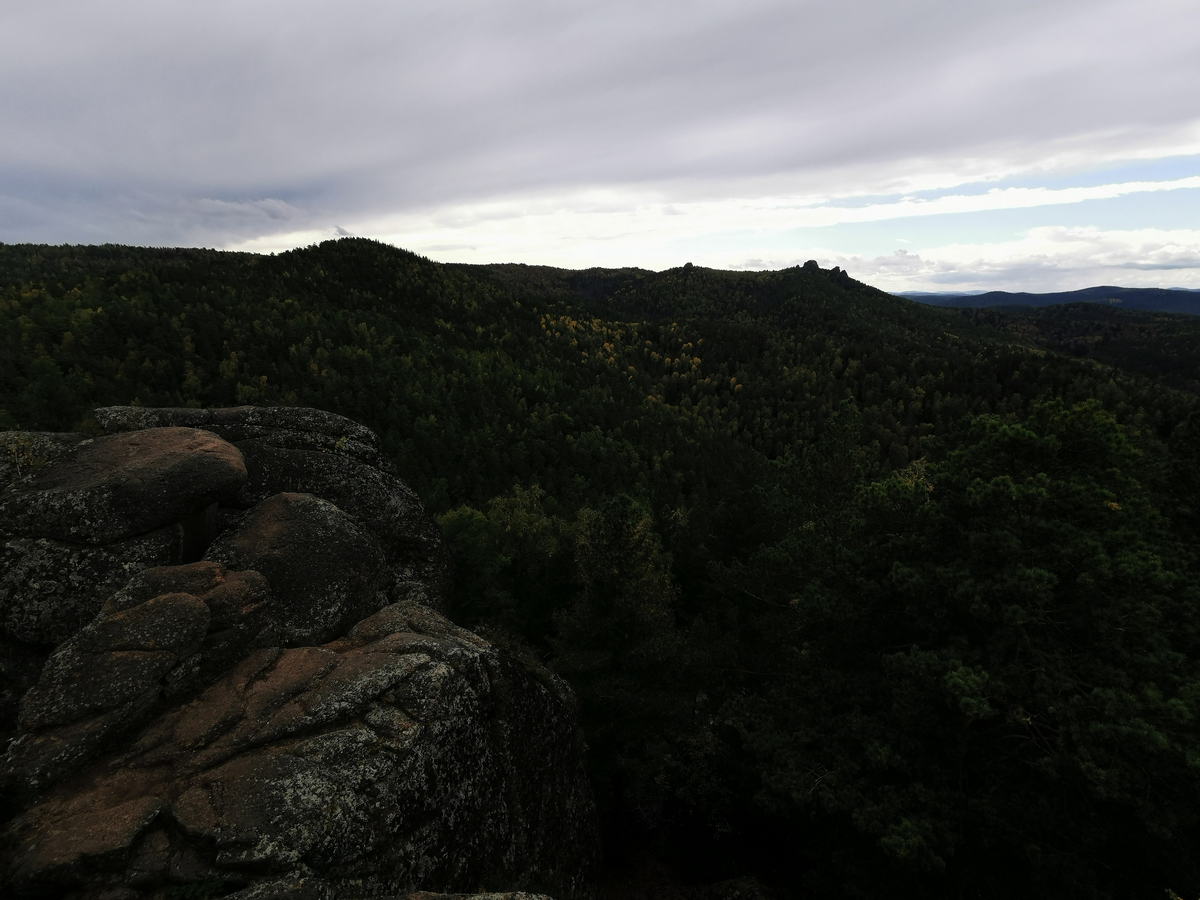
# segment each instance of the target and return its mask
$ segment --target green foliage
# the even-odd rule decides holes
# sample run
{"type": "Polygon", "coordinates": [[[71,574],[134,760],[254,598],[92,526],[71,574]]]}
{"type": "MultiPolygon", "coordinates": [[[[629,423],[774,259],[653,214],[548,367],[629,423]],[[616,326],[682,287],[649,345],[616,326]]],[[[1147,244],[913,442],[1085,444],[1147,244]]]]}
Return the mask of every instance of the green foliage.
{"type": "Polygon", "coordinates": [[[960,314],[967,320],[1012,334],[1043,347],[1078,357],[1086,356],[1111,365],[1154,376],[1163,383],[1193,391],[1200,389],[1200,361],[1194,352],[1200,335],[1200,317],[1194,316],[1109,308],[1091,303],[1073,303],[1042,308],[961,310],[960,314]]]}
{"type": "Polygon", "coordinates": [[[455,615],[544,675],[544,666],[568,678],[578,694],[609,860],[648,851],[709,882],[752,872],[785,890],[825,896],[1132,897],[1197,892],[1200,604],[1200,356],[1193,319],[1099,308],[953,312],[899,300],[814,265],[774,272],[564,270],[521,266],[444,266],[372,241],[342,240],[270,257],[191,250],[0,246],[0,428],[86,430],[89,410],[107,404],[181,405],[302,404],[339,412],[375,428],[402,475],[438,515],[456,564],[455,615]]]}
{"type": "Polygon", "coordinates": [[[1148,876],[1193,885],[1198,875],[1188,847],[1197,831],[1197,715],[1200,595],[1188,570],[1191,552],[1179,544],[1138,478],[1142,455],[1119,424],[1096,404],[1038,404],[1023,421],[976,416],[927,472],[900,472],[860,488],[855,499],[856,529],[844,544],[854,563],[843,570],[824,564],[835,591],[802,591],[794,612],[796,639],[780,641],[785,663],[756,696],[727,705],[764,768],[764,801],[813,816],[831,816],[856,838],[873,838],[881,857],[870,867],[872,889],[933,891],[933,883],[979,884],[984,877],[998,893],[1049,896],[1145,893],[1148,876]]]}
{"type": "Polygon", "coordinates": [[[582,686],[582,702],[598,707],[594,718],[604,726],[596,738],[602,740],[611,729],[645,733],[645,717],[657,715],[651,696],[654,688],[668,681],[680,651],[673,610],[677,590],[670,572],[670,560],[663,551],[649,512],[625,495],[617,495],[597,509],[582,509],[573,528],[575,577],[579,588],[567,606],[555,613],[555,666],[567,677],[582,686]]]}
{"type": "Polygon", "coordinates": [[[569,519],[545,513],[543,490],[519,488],[490,502],[488,515],[464,507],[440,517],[459,574],[456,588],[457,614],[487,635],[549,663],[575,686],[589,727],[593,777],[602,783],[601,803],[614,803],[618,781],[643,794],[655,791],[647,760],[655,751],[650,745],[677,708],[678,672],[683,647],[674,612],[678,591],[649,510],[625,494],[607,499],[596,508],[584,507],[569,519]]]}
{"type": "Polygon", "coordinates": [[[439,516],[438,521],[450,549],[456,574],[455,583],[454,607],[458,615],[468,621],[481,621],[490,616],[494,617],[509,604],[509,595],[500,586],[500,574],[512,561],[500,553],[498,528],[482,513],[469,507],[462,506],[439,516]]]}

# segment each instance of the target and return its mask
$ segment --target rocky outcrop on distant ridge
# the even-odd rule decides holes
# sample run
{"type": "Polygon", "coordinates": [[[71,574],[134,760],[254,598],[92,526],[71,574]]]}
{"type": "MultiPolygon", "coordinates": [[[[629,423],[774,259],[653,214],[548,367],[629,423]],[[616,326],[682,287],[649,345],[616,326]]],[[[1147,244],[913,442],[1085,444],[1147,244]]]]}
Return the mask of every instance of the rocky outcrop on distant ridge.
{"type": "Polygon", "coordinates": [[[452,574],[438,528],[383,456],[373,432],[336,415],[305,409],[118,409],[96,410],[99,436],[0,433],[0,529],[4,566],[0,579],[0,785],[5,823],[0,853],[0,891],[17,896],[120,898],[228,896],[249,900],[402,896],[418,891],[539,890],[565,900],[584,894],[597,849],[594,811],[583,771],[573,695],[557,677],[521,664],[444,617],[452,574]]]}

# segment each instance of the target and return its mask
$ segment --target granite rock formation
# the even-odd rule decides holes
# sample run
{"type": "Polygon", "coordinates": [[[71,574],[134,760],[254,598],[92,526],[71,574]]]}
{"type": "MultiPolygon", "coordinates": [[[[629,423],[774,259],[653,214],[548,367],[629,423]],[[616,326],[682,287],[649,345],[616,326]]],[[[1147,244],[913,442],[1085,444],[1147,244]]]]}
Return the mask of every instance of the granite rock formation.
{"type": "Polygon", "coordinates": [[[313,409],[246,407],[213,410],[112,407],[95,410],[97,425],[108,435],[171,426],[204,429],[228,441],[242,453],[248,477],[228,506],[244,510],[277,493],[302,491],[331,502],[356,519],[376,536],[386,557],[386,590],[392,600],[412,599],[446,613],[452,584],[449,558],[438,527],[410,488],[397,476],[390,461],[383,454],[380,439],[369,429],[343,417],[313,409]]]}
{"type": "Polygon", "coordinates": [[[594,812],[582,765],[573,694],[555,675],[520,664],[443,616],[451,574],[438,528],[382,456],[375,435],[353,422],[320,411],[287,409],[171,410],[97,409],[101,435],[0,434],[0,527],[5,553],[0,586],[0,785],[5,823],[0,851],[0,891],[16,896],[99,898],[231,896],[249,900],[402,896],[418,891],[538,890],[565,900],[584,894],[597,851],[594,812]]]}

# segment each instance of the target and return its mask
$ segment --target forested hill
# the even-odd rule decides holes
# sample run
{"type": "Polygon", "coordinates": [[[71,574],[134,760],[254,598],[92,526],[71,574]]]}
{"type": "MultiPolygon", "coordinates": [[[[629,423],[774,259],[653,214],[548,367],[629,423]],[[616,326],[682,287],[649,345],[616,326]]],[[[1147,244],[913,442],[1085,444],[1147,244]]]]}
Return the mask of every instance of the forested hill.
{"type": "Polygon", "coordinates": [[[1122,309],[1200,315],[1200,291],[1180,289],[1144,288],[1129,288],[1110,286],[1098,286],[1072,291],[1042,293],[991,291],[980,294],[964,294],[911,292],[898,295],[930,305],[969,308],[1018,307],[1040,307],[1066,304],[1089,303],[1122,309]]]}
{"type": "Polygon", "coordinates": [[[814,264],[766,274],[682,267],[663,272],[442,265],[379,243],[349,238],[275,256],[117,247],[0,246],[0,423],[11,429],[86,429],[93,406],[291,404],[326,408],[374,427],[402,474],[438,514],[457,561],[456,618],[527,661],[562,673],[578,691],[610,872],[656,871],[682,885],[751,874],[784,894],[830,897],[955,896],[1131,897],[1200,892],[1200,612],[1200,431],[1196,335],[1183,318],[1105,319],[1108,309],[1061,319],[941,309],[896,298],[814,264]]]}

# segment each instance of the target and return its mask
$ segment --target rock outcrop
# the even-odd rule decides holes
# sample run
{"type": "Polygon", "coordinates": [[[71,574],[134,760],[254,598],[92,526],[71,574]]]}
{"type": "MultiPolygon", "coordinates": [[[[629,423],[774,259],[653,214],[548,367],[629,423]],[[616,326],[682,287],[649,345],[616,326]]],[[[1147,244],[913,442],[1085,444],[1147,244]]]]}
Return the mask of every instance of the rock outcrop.
{"type": "Polygon", "coordinates": [[[438,528],[383,457],[374,434],[351,421],[310,409],[154,410],[115,408],[96,411],[102,436],[0,434],[0,524],[6,556],[0,591],[0,700],[5,756],[0,778],[6,823],[0,857],[0,890],[19,896],[119,898],[202,896],[328,898],[402,896],[418,891],[538,890],[565,900],[584,894],[596,852],[596,828],[570,689],[552,674],[522,665],[442,616],[451,574],[438,528]]]}
{"type": "Polygon", "coordinates": [[[190,428],[165,427],[129,434],[117,434],[81,441],[51,465],[45,465],[0,497],[0,518],[7,533],[27,537],[43,537],[100,545],[128,538],[186,518],[216,501],[233,497],[246,482],[247,473],[241,452],[209,432],[190,428]]]}
{"type": "MultiPolygon", "coordinates": [[[[181,527],[169,526],[124,540],[102,545],[87,545],[41,538],[21,538],[4,535],[0,553],[0,637],[36,646],[52,647],[65,640],[91,621],[109,596],[128,581],[131,576],[144,569],[174,563],[180,559],[181,527]]],[[[0,535],[5,530],[0,519],[0,535]]]]}
{"type": "Polygon", "coordinates": [[[169,426],[136,433],[86,438],[82,435],[0,434],[0,534],[4,541],[0,579],[0,638],[32,645],[56,646],[90,621],[106,598],[141,568],[178,562],[187,544],[194,541],[195,521],[238,493],[248,479],[241,451],[207,431],[169,426]]]}
{"type": "Polygon", "coordinates": [[[242,453],[248,476],[237,495],[226,506],[244,510],[271,496],[285,492],[303,492],[331,502],[371,531],[379,541],[386,558],[385,587],[391,600],[412,599],[447,613],[451,584],[450,561],[439,530],[414,493],[397,476],[376,435],[370,429],[336,414],[310,409],[245,407],[212,410],[111,407],[95,410],[95,419],[105,434],[118,434],[152,428],[181,427],[204,429],[228,441],[242,453]]]}

